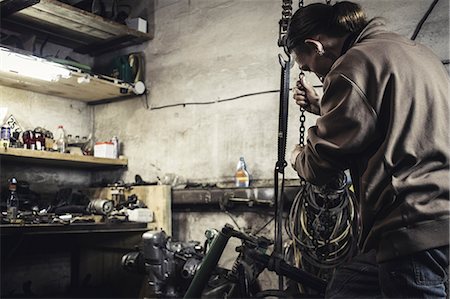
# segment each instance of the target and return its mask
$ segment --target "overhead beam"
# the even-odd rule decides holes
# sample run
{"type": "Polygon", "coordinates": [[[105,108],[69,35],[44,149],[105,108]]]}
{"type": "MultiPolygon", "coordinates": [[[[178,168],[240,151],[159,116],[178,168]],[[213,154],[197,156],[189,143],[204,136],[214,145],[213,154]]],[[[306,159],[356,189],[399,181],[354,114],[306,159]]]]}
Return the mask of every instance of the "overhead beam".
{"type": "Polygon", "coordinates": [[[34,5],[40,2],[40,0],[5,0],[0,2],[0,6],[1,18],[4,18],[9,16],[17,12],[26,8],[34,5]]]}

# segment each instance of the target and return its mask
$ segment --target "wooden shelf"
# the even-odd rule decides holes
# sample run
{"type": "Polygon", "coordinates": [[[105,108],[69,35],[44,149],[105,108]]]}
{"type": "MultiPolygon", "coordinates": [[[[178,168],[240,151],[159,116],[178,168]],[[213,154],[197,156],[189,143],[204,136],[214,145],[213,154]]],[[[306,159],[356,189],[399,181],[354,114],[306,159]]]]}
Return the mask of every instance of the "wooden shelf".
{"type": "Polygon", "coordinates": [[[1,24],[3,28],[17,32],[28,33],[33,33],[52,42],[69,47],[82,54],[96,55],[133,45],[139,44],[153,38],[153,34],[140,32],[123,25],[69,5],[55,0],[40,0],[39,3],[30,6],[15,12],[12,9],[12,14],[6,16],[2,15],[1,24]]]}
{"type": "Polygon", "coordinates": [[[40,151],[23,149],[13,148],[0,148],[0,162],[6,161],[21,162],[59,166],[70,166],[82,168],[94,168],[123,167],[127,166],[129,160],[125,159],[117,159],[101,158],[90,156],[83,156],[59,153],[58,152],[40,151]]]}
{"type": "MultiPolygon", "coordinates": [[[[107,19],[56,0],[0,0],[0,9],[2,13],[0,20],[0,28],[9,31],[27,36],[31,34],[42,41],[48,41],[71,48],[75,51],[84,54],[96,55],[133,45],[140,44],[153,38],[153,34],[144,33],[107,19]]],[[[0,70],[0,85],[87,102],[91,104],[102,103],[136,96],[133,92],[133,85],[111,77],[89,73],[74,67],[60,65],[71,70],[71,77],[49,82],[21,75],[14,71],[0,70]]],[[[30,59],[39,60],[43,59],[26,53],[21,55],[27,55],[30,59]]],[[[15,52],[21,52],[18,50],[8,51],[15,52]]]]}

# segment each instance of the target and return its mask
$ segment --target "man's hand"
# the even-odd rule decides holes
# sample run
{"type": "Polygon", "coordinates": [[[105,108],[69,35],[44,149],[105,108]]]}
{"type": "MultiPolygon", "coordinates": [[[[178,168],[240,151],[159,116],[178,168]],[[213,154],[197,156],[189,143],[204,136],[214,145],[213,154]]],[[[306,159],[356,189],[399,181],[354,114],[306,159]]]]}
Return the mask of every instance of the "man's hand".
{"type": "Polygon", "coordinates": [[[304,75],[303,78],[297,81],[297,86],[293,90],[293,97],[297,104],[304,109],[309,112],[320,116],[320,109],[319,104],[320,98],[314,89],[310,84],[305,81],[304,75]]]}
{"type": "Polygon", "coordinates": [[[303,149],[303,146],[299,144],[297,144],[291,153],[291,156],[290,161],[291,165],[295,170],[296,168],[296,160],[298,156],[303,149]]]}

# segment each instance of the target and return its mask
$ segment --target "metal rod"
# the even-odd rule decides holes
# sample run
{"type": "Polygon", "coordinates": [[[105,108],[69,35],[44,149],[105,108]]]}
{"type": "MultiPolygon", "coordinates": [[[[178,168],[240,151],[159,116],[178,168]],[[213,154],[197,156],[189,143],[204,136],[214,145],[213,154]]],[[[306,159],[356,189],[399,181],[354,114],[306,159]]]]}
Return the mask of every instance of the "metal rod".
{"type": "Polygon", "coordinates": [[[210,278],[212,273],[216,267],[221,256],[231,236],[227,233],[228,229],[226,225],[218,234],[215,238],[207,254],[203,260],[200,267],[196,273],[184,297],[185,298],[200,298],[204,289],[210,278]]]}

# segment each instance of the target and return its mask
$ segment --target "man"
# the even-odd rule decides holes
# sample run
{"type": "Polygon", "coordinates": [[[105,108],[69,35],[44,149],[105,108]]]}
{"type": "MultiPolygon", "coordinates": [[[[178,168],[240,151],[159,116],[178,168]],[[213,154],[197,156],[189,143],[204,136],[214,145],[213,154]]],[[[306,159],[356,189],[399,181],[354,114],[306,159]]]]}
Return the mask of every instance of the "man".
{"type": "Polygon", "coordinates": [[[291,163],[301,177],[313,184],[323,185],[343,170],[349,169],[359,202],[362,225],[360,244],[362,254],[337,270],[327,289],[327,297],[340,297],[443,298],[448,296],[449,200],[449,77],[440,60],[426,47],[386,30],[379,19],[368,21],[358,4],[349,2],[339,2],[332,6],[318,3],[301,8],[292,17],[287,37],[288,48],[302,70],[314,72],[323,79],[324,93],[321,100],[306,81],[300,80],[293,94],[296,103],[310,112],[320,115],[315,125],[309,129],[307,143],[304,147],[298,145],[292,153],[291,163]]]}

